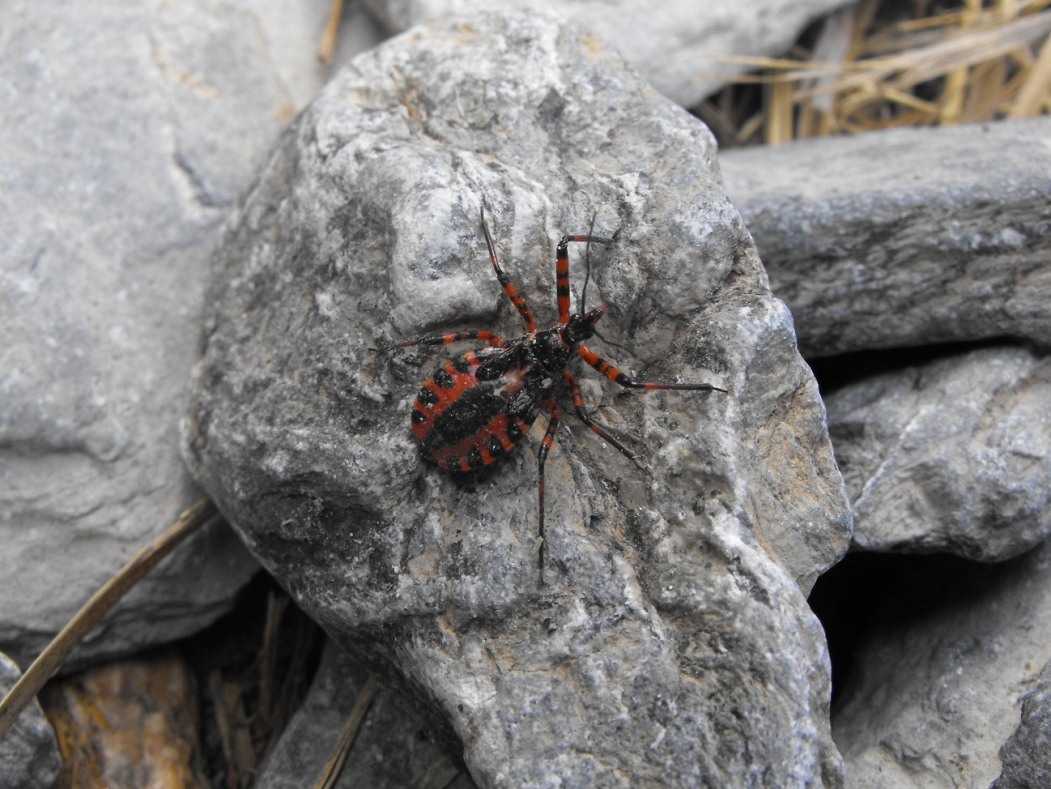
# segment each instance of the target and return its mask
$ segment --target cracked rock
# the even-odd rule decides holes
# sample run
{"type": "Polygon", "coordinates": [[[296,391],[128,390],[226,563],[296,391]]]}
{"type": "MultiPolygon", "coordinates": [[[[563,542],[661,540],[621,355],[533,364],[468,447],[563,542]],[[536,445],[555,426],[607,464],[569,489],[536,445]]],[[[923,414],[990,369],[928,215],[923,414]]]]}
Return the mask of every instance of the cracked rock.
{"type": "Polygon", "coordinates": [[[1051,278],[1047,264],[1051,253],[1051,118],[940,128],[902,129],[727,152],[719,157],[729,192],[754,237],[774,292],[791,307],[803,355],[811,358],[858,350],[913,346],[944,342],[1013,338],[1051,345],[1051,278]]]}
{"type": "Polygon", "coordinates": [[[984,561],[1002,560],[1020,554],[1051,536],[1051,362],[1045,354],[1018,347],[995,347],[946,358],[921,366],[874,376],[834,392],[827,401],[830,432],[853,505],[855,522],[854,543],[860,549],[909,552],[946,552],[984,561]]]}
{"type": "Polygon", "coordinates": [[[184,441],[188,465],[256,555],[340,644],[367,660],[414,703],[443,744],[482,787],[744,784],[841,786],[842,770],[828,731],[828,660],[822,630],[805,603],[804,592],[844,552],[852,528],[843,484],[833,460],[815,382],[796,351],[790,314],[770,292],[751,241],[717,179],[713,138],[701,124],[654,92],[592,38],[547,12],[450,20],[412,31],[350,62],[292,126],[229,222],[209,287],[204,358],[196,369],[184,441]],[[573,304],[581,298],[585,257],[591,258],[587,304],[608,306],[593,348],[639,378],[713,383],[728,392],[625,392],[580,363],[578,371],[588,408],[646,463],[642,471],[581,424],[563,397],[564,422],[547,463],[546,586],[538,579],[536,447],[545,427],[543,415],[519,450],[480,477],[461,481],[423,462],[409,426],[418,387],[452,352],[426,346],[392,350],[392,344],[432,332],[490,330],[513,339],[524,328],[495,280],[478,219],[484,204],[500,258],[544,326],[555,322],[553,246],[566,231],[617,237],[609,248],[571,249],[573,304]]]}

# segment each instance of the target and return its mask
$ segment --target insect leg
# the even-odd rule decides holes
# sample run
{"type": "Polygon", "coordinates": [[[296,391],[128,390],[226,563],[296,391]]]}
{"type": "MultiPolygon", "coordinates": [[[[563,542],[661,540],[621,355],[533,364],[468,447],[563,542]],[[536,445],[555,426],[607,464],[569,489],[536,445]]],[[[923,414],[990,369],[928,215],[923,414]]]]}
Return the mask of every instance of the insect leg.
{"type": "Polygon", "coordinates": [[[615,383],[626,388],[656,390],[682,390],[727,392],[727,390],[705,383],[665,383],[649,381],[640,381],[631,378],[581,343],[578,347],[579,354],[586,362],[600,373],[615,383]]]}
{"type": "Polygon", "coordinates": [[[502,347],[506,344],[505,340],[497,335],[487,331],[468,331],[429,335],[395,344],[390,348],[402,348],[420,345],[445,345],[466,340],[481,340],[495,347],[502,347]]]}
{"type": "Polygon", "coordinates": [[[505,293],[522,317],[526,325],[527,331],[531,332],[537,330],[537,323],[532,311],[519,292],[515,284],[500,265],[492,238],[486,222],[483,207],[480,211],[482,227],[489,253],[491,262],[497,277],[505,293]]]}
{"type": "Polygon", "coordinates": [[[549,398],[546,403],[550,415],[547,429],[537,454],[538,466],[539,525],[538,533],[539,551],[538,560],[540,585],[544,586],[545,526],[545,478],[544,469],[548,451],[553,443],[560,420],[560,412],[554,398],[549,398]]]}
{"type": "Polygon", "coordinates": [[[564,324],[569,322],[570,298],[568,249],[568,243],[599,243],[611,246],[614,242],[612,238],[599,237],[588,234],[564,235],[556,248],[556,292],[559,314],[559,323],[564,324]]]}
{"type": "Polygon", "coordinates": [[[586,411],[586,406],[578,383],[573,375],[568,371],[564,371],[564,379],[568,384],[575,409],[578,416],[589,428],[604,440],[631,460],[640,469],[644,468],[633,453],[615,438],[607,432],[604,426],[592,420],[586,411]]]}

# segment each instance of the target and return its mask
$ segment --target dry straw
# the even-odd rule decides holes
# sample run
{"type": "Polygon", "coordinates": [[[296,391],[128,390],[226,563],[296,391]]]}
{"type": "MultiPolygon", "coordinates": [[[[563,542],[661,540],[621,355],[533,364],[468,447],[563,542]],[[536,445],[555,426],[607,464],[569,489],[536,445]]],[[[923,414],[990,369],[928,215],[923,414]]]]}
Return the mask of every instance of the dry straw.
{"type": "Polygon", "coordinates": [[[725,144],[778,143],[793,139],[902,126],[950,124],[1008,118],[1036,117],[1051,110],[1051,0],[998,0],[984,5],[980,0],[966,0],[955,10],[934,12],[935,3],[922,0],[906,3],[885,0],[863,0],[824,19],[810,50],[794,50],[789,58],[722,58],[725,62],[744,63],[762,70],[759,74],[737,78],[736,83],[698,108],[698,114],[714,128],[725,144]],[[762,85],[761,96],[755,97],[754,84],[762,85]]]}

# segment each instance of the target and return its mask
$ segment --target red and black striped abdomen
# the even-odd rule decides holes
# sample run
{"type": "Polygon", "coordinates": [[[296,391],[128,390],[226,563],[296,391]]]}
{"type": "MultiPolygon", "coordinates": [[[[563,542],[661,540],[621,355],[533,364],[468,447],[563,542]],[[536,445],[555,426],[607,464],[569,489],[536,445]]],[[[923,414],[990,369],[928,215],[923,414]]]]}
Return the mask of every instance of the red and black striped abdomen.
{"type": "Polygon", "coordinates": [[[539,397],[531,392],[530,370],[515,363],[500,365],[501,359],[512,360],[506,349],[494,348],[468,352],[449,361],[420,388],[412,413],[412,428],[425,457],[444,469],[465,472],[472,471],[494,463],[507,454],[529,430],[539,411],[539,397]],[[493,366],[503,367],[502,371],[493,374],[493,366]],[[484,364],[481,378],[478,373],[484,364]]]}

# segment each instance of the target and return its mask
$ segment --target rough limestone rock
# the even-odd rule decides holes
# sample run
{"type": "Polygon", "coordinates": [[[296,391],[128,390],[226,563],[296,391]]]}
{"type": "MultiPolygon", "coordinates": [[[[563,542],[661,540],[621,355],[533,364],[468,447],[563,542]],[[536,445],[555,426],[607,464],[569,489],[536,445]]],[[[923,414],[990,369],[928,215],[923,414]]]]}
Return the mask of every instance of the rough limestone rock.
{"type": "MultiPolygon", "coordinates": [[[[362,724],[334,789],[356,789],[363,786],[372,789],[432,786],[447,789],[472,789],[475,785],[426,734],[426,726],[412,714],[403,700],[388,691],[379,690],[362,724]]],[[[333,752],[342,729],[355,704],[369,672],[329,641],[308,695],[271,753],[255,785],[259,789],[295,789],[312,784],[333,752]]]]}
{"type": "MultiPolygon", "coordinates": [[[[296,121],[233,216],[215,260],[203,362],[197,367],[185,433],[185,454],[194,474],[261,560],[340,643],[369,660],[408,695],[480,786],[841,785],[843,775],[827,729],[828,665],[823,633],[802,597],[817,574],[841,557],[851,533],[845,490],[833,460],[815,382],[795,350],[790,314],[769,292],[754,247],[714,174],[714,142],[703,125],[653,92],[596,41],[551,13],[477,16],[411,32],[355,59],[296,121]],[[420,384],[449,353],[437,348],[390,349],[393,343],[429,332],[486,328],[514,338],[523,328],[495,279],[478,222],[483,203],[505,265],[545,325],[553,321],[553,245],[565,231],[618,234],[611,249],[592,249],[588,305],[608,305],[593,347],[641,377],[712,382],[729,392],[626,392],[587,369],[579,371],[590,408],[646,461],[641,471],[574,419],[571,403],[547,465],[547,586],[538,585],[536,446],[545,426],[541,417],[524,446],[486,476],[462,482],[422,462],[408,419],[420,384]]],[[[574,245],[572,289],[580,296],[583,251],[574,245]]]]}
{"type": "MultiPolygon", "coordinates": [[[[593,31],[625,57],[659,91],[683,106],[693,106],[721,88],[727,81],[751,68],[746,63],[726,61],[724,57],[771,56],[785,53],[808,24],[819,17],[849,3],[845,0],[708,0],[701,6],[685,0],[655,4],[638,0],[564,0],[557,2],[529,2],[535,8],[556,7],[584,28],[593,31]]],[[[456,14],[472,14],[483,8],[518,11],[524,4],[516,0],[372,0],[364,2],[391,31],[402,32],[412,26],[456,14]]]]}
{"type": "MultiPolygon", "coordinates": [[[[1046,694],[1041,695],[1042,669],[1051,657],[1051,541],[1022,556],[997,565],[956,561],[948,564],[953,572],[932,571],[896,587],[894,579],[886,579],[882,611],[871,624],[869,638],[859,646],[846,695],[834,705],[833,732],[845,762],[849,786],[859,789],[898,787],[905,789],[937,789],[941,787],[988,787],[1001,775],[1020,767],[1019,775],[1047,775],[1046,748],[1030,763],[1015,748],[1028,748],[1047,735],[1046,694]]],[[[1039,781],[1025,786],[1047,786],[1039,781]]]]}
{"type": "MultiPolygon", "coordinates": [[[[45,4],[17,1],[4,3],[0,78],[8,108],[0,116],[0,506],[0,645],[22,663],[30,661],[85,600],[138,548],[169,525],[183,508],[202,495],[184,471],[178,448],[178,423],[185,410],[187,376],[197,356],[206,266],[227,204],[244,189],[286,122],[313,96],[325,76],[314,55],[327,10],[320,5],[246,0],[227,2],[45,4]]],[[[86,647],[81,656],[120,652],[192,631],[222,613],[233,590],[258,566],[228,530],[206,534],[156,571],[86,647]]]]}
{"type": "MultiPolygon", "coordinates": [[[[45,789],[52,786],[60,770],[61,762],[55,736],[38,703],[34,699],[21,714],[10,730],[0,741],[0,786],[24,789],[45,789]]],[[[0,698],[10,691],[22,674],[9,657],[0,652],[0,698]]]]}
{"type": "Polygon", "coordinates": [[[1021,715],[1019,726],[1000,750],[1000,756],[1004,769],[994,785],[994,789],[1028,789],[1032,787],[1051,786],[1051,662],[1045,664],[1035,687],[1023,697],[1021,715]]]}
{"type": "Polygon", "coordinates": [[[1051,117],[947,128],[891,130],[847,138],[814,140],[768,148],[729,151],[719,157],[728,191],[754,238],[774,291],[792,309],[802,353],[808,358],[866,349],[912,346],[941,342],[1013,337],[1051,345],[1051,176],[1051,117]]]}
{"type": "Polygon", "coordinates": [[[990,562],[1016,556],[1051,536],[1051,357],[1020,347],[986,348],[866,379],[834,392],[827,400],[829,426],[837,458],[853,504],[855,521],[854,544],[862,549],[911,552],[946,552],[990,562]]]}

